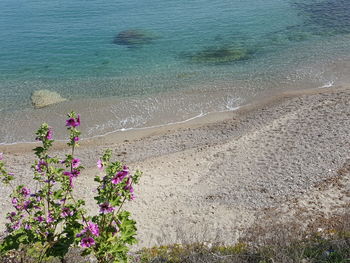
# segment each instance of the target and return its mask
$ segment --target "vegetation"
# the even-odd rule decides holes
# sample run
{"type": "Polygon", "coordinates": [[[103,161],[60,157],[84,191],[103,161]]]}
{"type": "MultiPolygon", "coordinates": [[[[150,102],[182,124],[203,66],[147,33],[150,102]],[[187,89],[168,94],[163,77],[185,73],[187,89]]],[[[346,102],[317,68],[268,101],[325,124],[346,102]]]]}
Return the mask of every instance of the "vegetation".
{"type": "Polygon", "coordinates": [[[13,207],[13,211],[7,214],[6,234],[0,245],[0,251],[3,258],[2,262],[10,262],[9,259],[21,262],[50,262],[56,258],[62,262],[66,262],[66,255],[72,247],[81,247],[81,255],[93,255],[98,263],[113,262],[127,262],[129,246],[136,242],[136,222],[130,218],[130,213],[122,208],[125,203],[135,198],[133,186],[138,183],[141,172],[131,174],[128,167],[118,162],[111,162],[111,150],[106,150],[101,159],[97,161],[98,168],[106,174],[102,177],[96,175],[95,180],[98,184],[95,198],[100,214],[93,216],[88,216],[84,207],[86,201],[75,199],[73,192],[75,179],[80,175],[84,168],[81,164],[81,160],[74,156],[76,149],[79,145],[80,132],[77,128],[80,124],[80,116],[73,112],[67,115],[66,126],[69,133],[68,145],[72,151],[62,159],[50,155],[49,151],[53,144],[53,130],[46,124],[42,124],[36,134],[36,140],[43,144],[34,149],[37,159],[32,166],[33,174],[33,179],[38,187],[34,190],[24,185],[14,186],[13,181],[15,176],[7,171],[0,155],[0,174],[2,183],[12,188],[11,200],[13,207]]]}
{"type": "Polygon", "coordinates": [[[290,230],[288,226],[282,225],[275,227],[273,234],[269,233],[263,233],[251,232],[248,237],[243,238],[239,243],[233,246],[227,246],[219,244],[196,244],[164,246],[141,250],[134,258],[134,262],[147,263],[161,263],[165,262],[174,263],[195,263],[199,262],[206,263],[305,263],[345,263],[350,262],[350,213],[339,218],[339,223],[335,228],[323,229],[320,228],[314,232],[307,231],[303,233],[286,232],[286,229],[290,230]],[[259,234],[265,236],[270,236],[258,244],[253,240],[259,238],[259,234]],[[304,236],[300,239],[294,239],[293,236],[304,236]]]}

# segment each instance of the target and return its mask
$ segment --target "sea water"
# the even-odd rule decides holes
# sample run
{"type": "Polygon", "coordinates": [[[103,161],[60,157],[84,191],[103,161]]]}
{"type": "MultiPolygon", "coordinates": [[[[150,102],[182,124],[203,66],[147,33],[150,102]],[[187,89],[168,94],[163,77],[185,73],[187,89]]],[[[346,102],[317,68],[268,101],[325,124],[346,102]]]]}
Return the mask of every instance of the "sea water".
{"type": "Polygon", "coordinates": [[[252,100],[276,91],[292,89],[321,87],[346,83],[350,58],[350,1],[343,0],[153,0],[92,0],[0,0],[0,143],[34,141],[33,131],[44,120],[57,129],[56,138],[64,139],[63,129],[57,127],[64,125],[64,115],[72,109],[82,114],[84,137],[92,137],[115,131],[154,126],[183,121],[211,112],[232,110],[252,100]],[[57,92],[68,101],[41,109],[34,109],[31,100],[32,92],[44,89],[57,92]],[[117,40],[121,32],[129,34],[130,38],[117,40]]]}

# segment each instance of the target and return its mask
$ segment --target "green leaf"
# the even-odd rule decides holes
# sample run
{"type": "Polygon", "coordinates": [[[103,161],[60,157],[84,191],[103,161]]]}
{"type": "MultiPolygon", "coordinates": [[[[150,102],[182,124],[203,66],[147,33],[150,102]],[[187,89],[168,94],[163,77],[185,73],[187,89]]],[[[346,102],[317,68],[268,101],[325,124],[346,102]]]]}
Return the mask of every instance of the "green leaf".
{"type": "Polygon", "coordinates": [[[100,183],[102,182],[102,180],[99,176],[95,176],[94,181],[100,183]]]}

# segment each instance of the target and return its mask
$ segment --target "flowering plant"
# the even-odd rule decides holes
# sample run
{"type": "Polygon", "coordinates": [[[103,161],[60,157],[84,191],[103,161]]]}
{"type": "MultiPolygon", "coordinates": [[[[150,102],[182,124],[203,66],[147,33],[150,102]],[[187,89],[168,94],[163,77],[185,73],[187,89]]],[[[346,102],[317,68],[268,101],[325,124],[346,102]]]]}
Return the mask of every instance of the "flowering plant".
{"type": "Polygon", "coordinates": [[[43,144],[34,150],[37,159],[32,166],[34,173],[33,179],[36,183],[38,190],[34,191],[23,185],[15,187],[12,182],[14,178],[13,174],[8,173],[0,156],[0,176],[3,183],[12,187],[11,201],[15,210],[7,214],[8,223],[6,224],[7,234],[0,246],[0,250],[2,254],[12,250],[27,248],[40,247],[41,252],[37,257],[38,263],[51,257],[59,257],[64,263],[64,258],[70,247],[79,246],[83,248],[83,255],[93,254],[99,262],[127,262],[128,245],[136,243],[136,222],[130,218],[130,213],[122,209],[125,202],[135,199],[133,186],[137,184],[142,173],[138,170],[135,174],[131,174],[128,167],[123,165],[119,162],[110,162],[112,150],[106,150],[102,157],[97,163],[98,169],[105,171],[105,177],[96,176],[95,181],[99,183],[95,199],[98,205],[98,214],[94,216],[87,216],[84,200],[76,199],[73,194],[74,182],[84,168],[81,164],[81,160],[74,156],[75,150],[79,143],[80,132],[77,128],[80,124],[80,116],[71,111],[66,121],[66,125],[69,132],[69,140],[67,144],[71,149],[70,154],[66,154],[63,160],[49,155],[49,150],[53,144],[53,130],[47,124],[43,123],[36,133],[36,140],[43,144]]]}

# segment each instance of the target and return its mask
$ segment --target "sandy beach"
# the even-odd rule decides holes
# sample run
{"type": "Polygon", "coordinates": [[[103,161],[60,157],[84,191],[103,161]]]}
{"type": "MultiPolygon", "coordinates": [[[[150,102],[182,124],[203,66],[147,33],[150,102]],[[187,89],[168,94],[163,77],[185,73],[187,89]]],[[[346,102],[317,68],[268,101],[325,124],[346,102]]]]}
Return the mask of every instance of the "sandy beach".
{"type": "MultiPolygon", "coordinates": [[[[252,103],[235,111],[208,115],[203,118],[175,125],[150,129],[115,133],[107,136],[83,141],[81,146],[77,151],[77,156],[82,159],[86,169],[78,179],[76,185],[76,196],[87,198],[87,204],[91,213],[98,212],[92,198],[94,186],[93,176],[100,173],[95,164],[104,149],[112,148],[115,158],[128,164],[132,170],[141,169],[144,173],[141,183],[136,190],[137,199],[129,207],[137,221],[138,227],[139,248],[163,244],[203,241],[212,242],[234,243],[250,228],[257,224],[270,224],[272,216],[276,222],[300,222],[300,226],[311,224],[320,219],[343,213],[350,202],[350,179],[348,171],[350,166],[350,89],[346,86],[285,93],[272,96],[257,103],[252,103]]],[[[32,173],[29,168],[34,156],[30,149],[34,148],[34,144],[0,145],[0,152],[4,152],[4,158],[10,171],[16,174],[18,183],[28,184],[35,189],[31,182],[32,173]]],[[[8,197],[10,190],[1,186],[0,218],[1,230],[4,230],[5,214],[11,209],[8,197]]],[[[63,143],[59,143],[53,154],[64,156],[63,143]]]]}

